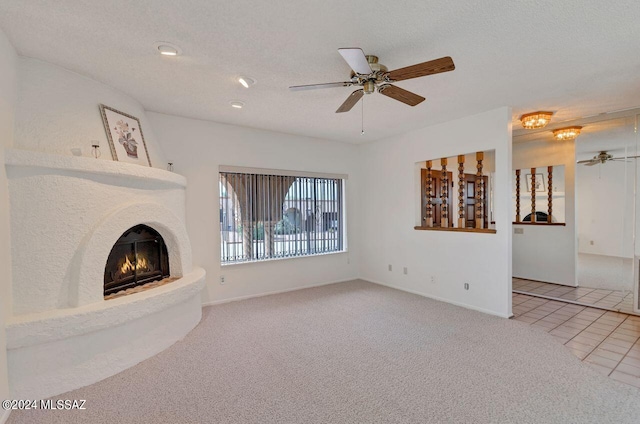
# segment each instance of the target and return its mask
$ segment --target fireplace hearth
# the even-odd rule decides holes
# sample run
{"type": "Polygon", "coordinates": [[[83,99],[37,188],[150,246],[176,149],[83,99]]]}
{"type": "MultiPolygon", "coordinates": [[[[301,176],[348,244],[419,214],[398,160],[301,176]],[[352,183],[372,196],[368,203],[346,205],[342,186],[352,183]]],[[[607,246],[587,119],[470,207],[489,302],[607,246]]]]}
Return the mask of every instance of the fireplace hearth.
{"type": "Polygon", "coordinates": [[[153,229],[145,225],[137,225],[124,233],[113,246],[107,261],[104,274],[104,295],[107,296],[128,289],[155,281],[161,280],[170,276],[169,263],[166,245],[161,235],[153,229]]]}

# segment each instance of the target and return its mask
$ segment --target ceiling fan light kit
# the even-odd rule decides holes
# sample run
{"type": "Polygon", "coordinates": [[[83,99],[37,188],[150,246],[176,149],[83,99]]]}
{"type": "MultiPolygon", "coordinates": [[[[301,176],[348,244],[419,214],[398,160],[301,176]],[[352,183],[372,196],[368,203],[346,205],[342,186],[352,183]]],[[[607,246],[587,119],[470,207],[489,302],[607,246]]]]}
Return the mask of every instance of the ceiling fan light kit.
{"type": "Polygon", "coordinates": [[[571,127],[561,128],[553,131],[554,138],[559,141],[569,140],[573,140],[577,138],[581,131],[582,127],[580,126],[573,126],[571,127]]]}
{"type": "Polygon", "coordinates": [[[554,112],[540,111],[524,114],[519,118],[524,129],[537,129],[545,127],[550,121],[554,112]]]}
{"type": "Polygon", "coordinates": [[[394,82],[455,70],[455,66],[450,56],[390,71],[384,65],[379,63],[377,56],[367,55],[359,48],[341,48],[337,50],[351,68],[352,72],[348,81],[340,82],[294,86],[288,87],[293,91],[298,91],[312,89],[355,86],[362,87],[352,92],[335,113],[349,112],[365,94],[373,94],[376,90],[381,94],[411,106],[415,106],[426,99],[423,97],[393,85],[394,82]]]}

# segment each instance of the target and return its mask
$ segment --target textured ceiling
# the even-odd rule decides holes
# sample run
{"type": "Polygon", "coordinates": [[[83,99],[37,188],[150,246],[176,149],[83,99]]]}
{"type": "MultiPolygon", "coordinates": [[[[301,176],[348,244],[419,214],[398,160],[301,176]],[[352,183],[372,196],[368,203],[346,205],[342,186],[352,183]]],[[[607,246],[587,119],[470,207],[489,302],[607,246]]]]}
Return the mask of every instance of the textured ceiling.
{"type": "Polygon", "coordinates": [[[575,142],[576,159],[589,159],[604,150],[617,156],[630,156],[640,154],[640,135],[635,131],[640,119],[640,109],[636,108],[623,111],[596,115],[563,122],[553,123],[543,129],[533,130],[514,129],[513,140],[516,146],[521,143],[534,142],[559,143],[553,138],[553,130],[568,126],[581,126],[582,130],[575,142]]]}
{"type": "Polygon", "coordinates": [[[462,2],[448,0],[344,1],[280,0],[258,1],[176,0],[48,1],[1,0],[0,5],[0,25],[20,54],[51,62],[111,85],[139,100],[147,110],[342,141],[357,142],[373,140],[506,105],[513,106],[514,119],[522,113],[540,109],[556,111],[556,121],[640,105],[640,9],[636,1],[552,0],[462,2]],[[360,104],[347,114],[333,113],[353,89],[341,88],[289,93],[288,85],[344,81],[350,72],[336,48],[356,46],[380,57],[380,62],[393,69],[448,55],[454,58],[456,71],[398,83],[401,87],[426,97],[427,101],[413,108],[377,94],[365,96],[365,136],[360,135],[360,104]],[[183,56],[169,59],[153,52],[156,41],[168,41],[183,48],[183,56]],[[248,75],[259,82],[249,90],[235,82],[238,75],[248,75]],[[242,111],[231,108],[228,102],[237,99],[247,103],[242,111]]]}

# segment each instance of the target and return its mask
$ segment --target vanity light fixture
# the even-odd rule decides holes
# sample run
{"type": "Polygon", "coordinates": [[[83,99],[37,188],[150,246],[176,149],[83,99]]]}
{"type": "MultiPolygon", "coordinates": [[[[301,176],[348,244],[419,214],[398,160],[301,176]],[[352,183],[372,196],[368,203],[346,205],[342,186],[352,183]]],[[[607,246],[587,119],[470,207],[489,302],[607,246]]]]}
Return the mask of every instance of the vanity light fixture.
{"type": "Polygon", "coordinates": [[[256,80],[253,78],[244,76],[240,76],[238,79],[238,81],[243,87],[248,88],[251,86],[256,84],[256,80]]]}
{"type": "Polygon", "coordinates": [[[525,129],[537,129],[545,127],[550,121],[553,114],[553,112],[543,111],[539,111],[535,112],[522,115],[520,118],[522,125],[525,129]]]}
{"type": "Polygon", "coordinates": [[[241,101],[231,101],[229,102],[232,107],[238,109],[242,109],[245,103],[241,101]]]}
{"type": "Polygon", "coordinates": [[[573,140],[577,138],[581,131],[582,127],[580,126],[573,126],[571,127],[561,128],[553,131],[554,138],[559,141],[569,140],[573,140]]]}

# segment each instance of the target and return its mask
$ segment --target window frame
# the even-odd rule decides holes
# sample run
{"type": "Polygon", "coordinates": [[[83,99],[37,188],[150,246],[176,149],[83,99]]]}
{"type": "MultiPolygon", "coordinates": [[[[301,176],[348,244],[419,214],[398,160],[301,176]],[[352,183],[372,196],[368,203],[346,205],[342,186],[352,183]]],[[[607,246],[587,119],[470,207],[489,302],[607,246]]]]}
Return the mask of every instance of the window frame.
{"type": "Polygon", "coordinates": [[[313,172],[227,166],[220,166],[218,172],[219,223],[220,250],[219,259],[222,267],[233,266],[278,260],[330,255],[348,252],[346,192],[348,175],[342,174],[332,174],[313,172]],[[292,205],[306,205],[304,215],[298,207],[293,223],[293,232],[285,232],[285,218],[291,224],[287,214],[292,205]],[[299,197],[288,198],[295,186],[299,197]],[[239,225],[245,223],[251,226],[247,232],[239,225]],[[233,226],[224,227],[223,221],[228,222],[233,219],[233,226]],[[228,182],[231,175],[240,178],[233,183],[228,182]],[[332,231],[334,221],[338,221],[336,230],[332,231]],[[234,244],[233,253],[229,251],[229,244],[234,244]],[[250,258],[244,255],[248,246],[250,258]],[[262,186],[261,191],[251,185],[262,186]],[[229,207],[231,197],[235,203],[229,207]],[[264,211],[265,205],[269,205],[268,211],[264,211]],[[300,198],[301,192],[305,195],[304,199],[300,198]],[[309,197],[309,191],[313,191],[313,195],[309,197]],[[258,194],[266,191],[267,195],[258,194]],[[277,232],[278,225],[282,232],[277,232]],[[228,212],[232,211],[231,219],[228,212]]]}

